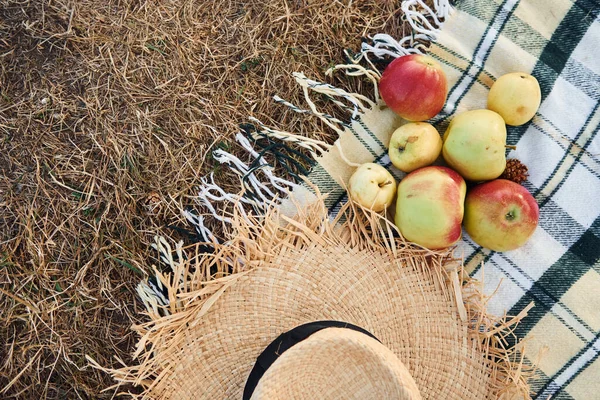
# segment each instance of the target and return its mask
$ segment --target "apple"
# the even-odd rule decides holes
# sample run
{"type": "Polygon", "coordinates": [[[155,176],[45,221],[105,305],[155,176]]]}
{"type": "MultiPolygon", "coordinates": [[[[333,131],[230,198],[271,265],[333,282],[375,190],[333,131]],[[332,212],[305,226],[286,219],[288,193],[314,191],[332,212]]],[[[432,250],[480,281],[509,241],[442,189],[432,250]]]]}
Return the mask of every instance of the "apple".
{"type": "Polygon", "coordinates": [[[416,54],[412,54],[399,57],[390,63],[384,71],[380,80],[379,88],[382,98],[390,109],[403,118],[410,121],[423,121],[431,118],[438,114],[445,103],[448,91],[447,78],[440,64],[430,57],[416,54]]]}
{"type": "Polygon", "coordinates": [[[437,130],[430,124],[425,122],[414,122],[405,124],[394,131],[390,140],[388,153],[391,161],[395,167],[404,172],[410,172],[416,169],[432,164],[440,155],[442,148],[442,142],[441,137],[437,130]]]}
{"type": "Polygon", "coordinates": [[[522,125],[531,120],[539,108],[541,101],[541,90],[538,82],[536,78],[529,74],[521,72],[516,72],[503,75],[492,85],[488,95],[487,108],[500,114],[507,124],[513,126],[517,126],[522,125]]]}
{"type": "Polygon", "coordinates": [[[383,167],[377,164],[371,163],[366,163],[359,166],[350,178],[348,188],[349,196],[354,200],[364,207],[369,208],[377,212],[385,210],[388,206],[392,204],[396,191],[396,182],[393,176],[383,167]]]}
{"type": "Polygon", "coordinates": [[[429,166],[412,171],[399,183],[398,187],[395,220],[396,225],[405,239],[430,249],[439,249],[451,246],[457,242],[462,236],[461,224],[463,219],[466,184],[463,178],[456,172],[449,168],[441,166],[429,166]]]}
{"type": "Polygon", "coordinates": [[[506,167],[505,149],[507,132],[504,120],[498,113],[484,109],[463,112],[455,116],[450,123],[443,137],[444,143],[442,153],[444,159],[448,165],[459,173],[467,180],[478,181],[492,180],[500,176],[506,167]]]}
{"type": "Polygon", "coordinates": [[[512,181],[501,179],[498,179],[475,186],[466,196],[464,222],[465,230],[476,243],[483,247],[497,251],[506,251],[515,249],[525,244],[537,227],[539,216],[539,207],[532,195],[522,186],[512,181]]]}

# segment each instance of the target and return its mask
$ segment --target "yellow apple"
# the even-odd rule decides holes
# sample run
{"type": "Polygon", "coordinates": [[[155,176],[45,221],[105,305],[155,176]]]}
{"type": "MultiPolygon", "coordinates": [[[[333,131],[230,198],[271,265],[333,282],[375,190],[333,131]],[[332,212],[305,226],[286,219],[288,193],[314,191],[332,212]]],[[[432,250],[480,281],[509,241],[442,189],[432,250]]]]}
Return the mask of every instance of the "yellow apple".
{"type": "Polygon", "coordinates": [[[396,191],[396,182],[392,175],[383,167],[377,164],[371,163],[364,163],[353,174],[350,178],[348,188],[349,196],[354,200],[364,207],[369,208],[377,212],[385,210],[393,201],[396,191]]]}
{"type": "Polygon", "coordinates": [[[513,126],[523,125],[533,117],[539,108],[541,101],[541,92],[539,84],[536,78],[529,74],[520,72],[516,72],[503,75],[492,85],[488,95],[488,109],[496,112],[501,115],[507,124],[513,126]]]}
{"type": "Polygon", "coordinates": [[[498,113],[484,109],[463,112],[453,118],[444,135],[444,141],[442,153],[444,159],[448,165],[466,179],[473,181],[482,181],[494,179],[501,175],[506,165],[505,151],[507,131],[504,120],[498,113]]]}
{"type": "Polygon", "coordinates": [[[388,153],[391,161],[395,167],[405,172],[410,172],[416,169],[432,164],[440,155],[442,148],[442,142],[441,137],[437,130],[430,124],[425,122],[416,122],[412,123],[408,123],[398,128],[391,136],[388,153]]]}

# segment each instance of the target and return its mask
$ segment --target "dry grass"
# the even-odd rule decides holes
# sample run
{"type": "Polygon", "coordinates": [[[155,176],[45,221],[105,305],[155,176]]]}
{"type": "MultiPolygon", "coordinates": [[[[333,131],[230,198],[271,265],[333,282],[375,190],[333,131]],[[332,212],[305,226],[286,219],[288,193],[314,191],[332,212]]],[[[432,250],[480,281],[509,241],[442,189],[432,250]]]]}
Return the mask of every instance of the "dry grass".
{"type": "Polygon", "coordinates": [[[153,237],[165,224],[179,222],[179,206],[190,203],[200,176],[215,170],[222,184],[234,182],[211,160],[210,151],[219,145],[237,151],[231,139],[250,114],[267,123],[330,141],[335,138],[315,120],[303,123],[287,109],[273,104],[270,97],[276,93],[298,103],[301,95],[289,73],[302,70],[308,75],[325,81],[324,72],[329,65],[343,61],[342,48],[358,49],[361,36],[383,31],[401,37],[400,1],[375,0],[326,2],[307,0],[236,1],[230,0],[81,1],[57,0],[0,0],[0,343],[0,397],[26,399],[110,398],[113,394],[99,392],[111,383],[109,377],[87,366],[86,354],[108,367],[119,366],[114,356],[128,361],[134,340],[129,326],[143,317],[133,287],[145,276],[155,255],[148,249],[153,237]],[[156,200],[150,210],[147,203],[149,196],[156,200]]]}

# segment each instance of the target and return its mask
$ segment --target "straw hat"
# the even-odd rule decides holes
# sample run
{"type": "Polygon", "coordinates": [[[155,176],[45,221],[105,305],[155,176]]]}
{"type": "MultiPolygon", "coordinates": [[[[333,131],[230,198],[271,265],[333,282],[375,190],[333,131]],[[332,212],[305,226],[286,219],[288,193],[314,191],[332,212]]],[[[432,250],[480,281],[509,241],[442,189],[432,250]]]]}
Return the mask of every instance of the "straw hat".
{"type": "MultiPolygon", "coordinates": [[[[333,327],[320,330],[307,336],[299,335],[298,339],[302,339],[280,354],[272,352],[274,363],[266,365],[266,372],[254,380],[251,374],[246,384],[243,398],[262,399],[387,399],[420,400],[421,396],[414,380],[407,369],[394,353],[372,337],[360,331],[346,327],[333,327]]],[[[280,346],[280,340],[273,343],[280,346]]],[[[304,324],[300,329],[308,327],[304,324]]]]}
{"type": "Polygon", "coordinates": [[[110,371],[117,380],[143,386],[145,399],[242,399],[245,387],[254,399],[314,399],[318,398],[487,399],[517,391],[524,397],[529,396],[525,380],[514,360],[512,350],[503,349],[488,331],[499,331],[511,324],[490,319],[481,308],[481,298],[472,285],[460,286],[456,268],[447,273],[448,254],[417,249],[392,236],[393,227],[375,215],[366,217],[350,205],[341,210],[341,220],[329,221],[324,206],[317,204],[294,219],[272,214],[256,222],[237,217],[230,243],[217,246],[213,254],[203,254],[193,269],[188,261],[173,264],[174,273],[159,276],[171,299],[166,315],[151,312],[152,321],[136,328],[141,336],[137,355],[139,364],[110,371]],[[462,300],[466,286],[472,300],[462,300]]]}

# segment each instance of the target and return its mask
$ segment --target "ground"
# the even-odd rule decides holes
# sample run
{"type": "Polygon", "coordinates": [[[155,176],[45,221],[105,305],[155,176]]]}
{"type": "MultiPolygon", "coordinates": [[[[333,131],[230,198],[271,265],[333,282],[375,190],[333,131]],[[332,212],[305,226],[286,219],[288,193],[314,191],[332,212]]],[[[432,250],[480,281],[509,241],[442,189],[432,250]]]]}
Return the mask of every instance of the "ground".
{"type": "MultiPolygon", "coordinates": [[[[237,184],[210,156],[215,147],[240,152],[232,139],[250,115],[264,123],[330,142],[335,139],[335,133],[324,128],[317,119],[305,121],[271,100],[276,93],[298,104],[302,95],[290,74],[298,70],[313,78],[333,82],[323,74],[329,66],[344,62],[343,48],[358,50],[362,37],[382,31],[398,38],[405,34],[398,1],[379,0],[341,1],[291,0],[156,0],[74,1],[62,0],[0,1],[0,397],[24,399],[93,399],[114,398],[115,390],[102,391],[114,382],[105,374],[89,366],[86,355],[108,368],[129,362],[136,339],[129,328],[145,318],[134,288],[150,271],[157,258],[150,246],[156,233],[174,234],[164,226],[183,223],[180,208],[191,203],[200,177],[213,171],[224,186],[237,184]]],[[[364,89],[358,81],[345,81],[359,92],[364,89]]]]}

